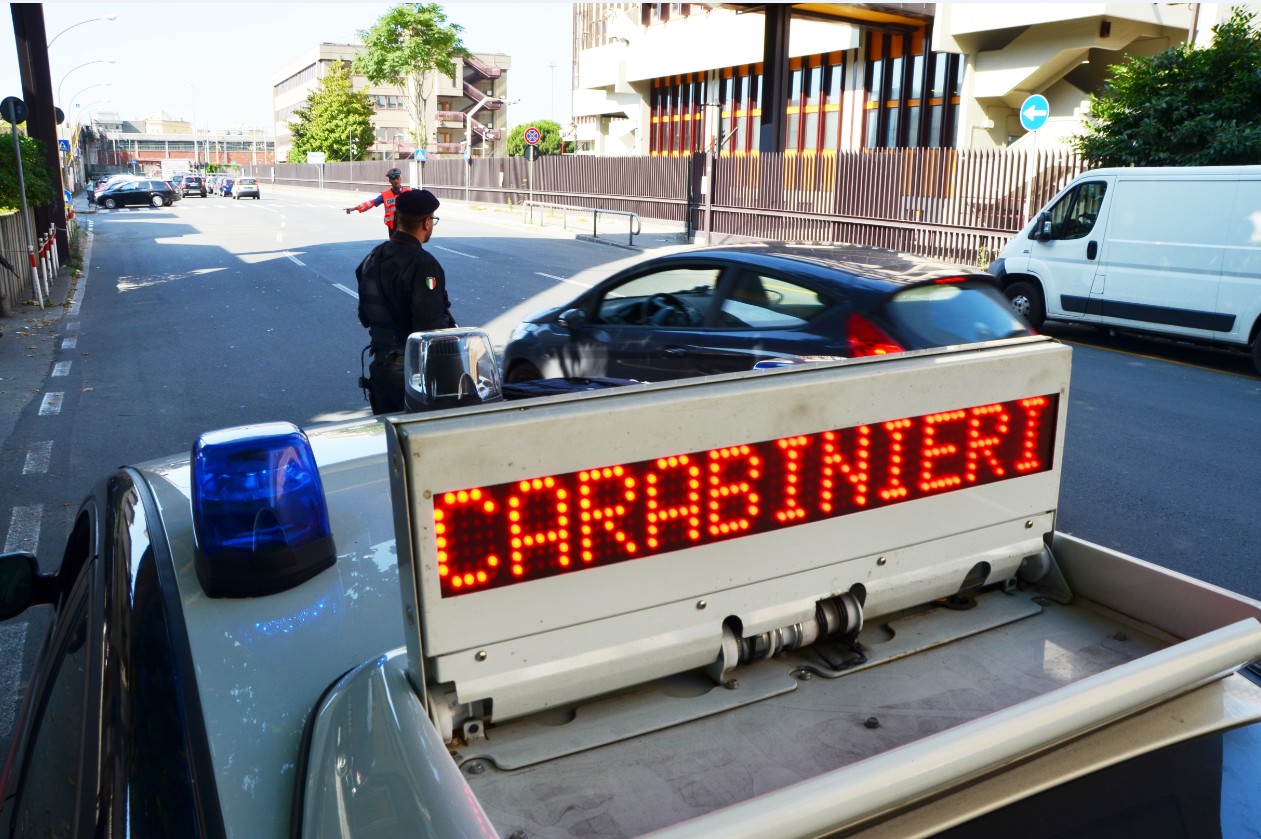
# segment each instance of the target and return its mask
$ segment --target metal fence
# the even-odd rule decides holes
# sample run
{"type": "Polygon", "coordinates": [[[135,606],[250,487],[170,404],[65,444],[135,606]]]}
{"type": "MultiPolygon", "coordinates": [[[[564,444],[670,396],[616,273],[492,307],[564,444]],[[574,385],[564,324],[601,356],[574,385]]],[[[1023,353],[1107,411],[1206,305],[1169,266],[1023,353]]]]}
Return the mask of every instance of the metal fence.
{"type": "MultiPolygon", "coordinates": [[[[1084,167],[1079,158],[1064,149],[1030,153],[1006,150],[909,149],[873,150],[806,155],[763,154],[740,157],[543,157],[531,164],[522,158],[442,159],[421,165],[419,182],[440,197],[489,204],[517,205],[530,200],[638,213],[642,217],[686,224],[688,232],[706,240],[771,239],[810,242],[843,242],[878,246],[970,264],[986,264],[1036,211],[1084,167]]],[[[386,188],[385,172],[394,164],[406,169],[410,161],[371,161],[323,165],[279,164],[273,167],[247,167],[249,174],[290,185],[373,192],[386,188]]]]}
{"type": "Polygon", "coordinates": [[[22,215],[20,210],[0,215],[0,254],[13,269],[0,265],[0,315],[7,315],[18,305],[34,296],[30,281],[27,241],[22,215]]]}

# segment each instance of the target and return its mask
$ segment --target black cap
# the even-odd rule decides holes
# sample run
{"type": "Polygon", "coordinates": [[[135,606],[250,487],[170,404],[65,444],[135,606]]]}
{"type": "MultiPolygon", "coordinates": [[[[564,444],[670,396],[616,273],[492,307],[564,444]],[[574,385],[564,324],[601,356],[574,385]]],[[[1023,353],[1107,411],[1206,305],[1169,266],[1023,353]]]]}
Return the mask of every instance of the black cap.
{"type": "Polygon", "coordinates": [[[397,178],[401,177],[401,171],[397,168],[390,168],[387,173],[387,179],[397,178]]]}
{"type": "Polygon", "coordinates": [[[398,212],[410,215],[421,216],[431,215],[438,209],[440,202],[433,193],[426,189],[406,190],[395,199],[395,207],[398,212]]]}

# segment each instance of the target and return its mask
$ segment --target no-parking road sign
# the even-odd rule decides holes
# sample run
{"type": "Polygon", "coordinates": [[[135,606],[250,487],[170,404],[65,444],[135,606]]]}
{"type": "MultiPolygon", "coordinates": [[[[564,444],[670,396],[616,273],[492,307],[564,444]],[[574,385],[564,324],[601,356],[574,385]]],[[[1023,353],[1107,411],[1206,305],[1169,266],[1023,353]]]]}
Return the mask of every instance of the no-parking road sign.
{"type": "Polygon", "coordinates": [[[540,142],[541,136],[539,130],[534,127],[528,127],[524,133],[525,142],[529,145],[534,146],[540,142]]]}

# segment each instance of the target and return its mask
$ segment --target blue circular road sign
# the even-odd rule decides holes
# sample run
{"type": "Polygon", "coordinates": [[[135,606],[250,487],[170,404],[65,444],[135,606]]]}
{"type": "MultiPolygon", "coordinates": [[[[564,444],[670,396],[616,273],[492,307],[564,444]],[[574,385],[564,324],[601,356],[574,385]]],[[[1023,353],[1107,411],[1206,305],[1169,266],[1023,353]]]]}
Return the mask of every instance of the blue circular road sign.
{"type": "Polygon", "coordinates": [[[1049,103],[1045,96],[1038,94],[1034,94],[1026,98],[1020,108],[1020,120],[1022,127],[1029,131],[1036,131],[1045,125],[1049,116],[1049,103]]]}

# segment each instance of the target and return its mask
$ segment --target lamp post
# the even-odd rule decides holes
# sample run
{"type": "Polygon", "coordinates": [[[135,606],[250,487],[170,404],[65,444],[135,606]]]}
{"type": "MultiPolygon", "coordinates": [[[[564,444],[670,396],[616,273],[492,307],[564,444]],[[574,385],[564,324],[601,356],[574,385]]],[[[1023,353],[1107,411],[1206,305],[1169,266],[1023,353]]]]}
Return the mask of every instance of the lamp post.
{"type": "Polygon", "coordinates": [[[57,101],[59,104],[62,100],[61,93],[62,87],[67,77],[75,71],[83,67],[98,63],[104,63],[115,64],[115,59],[100,59],[98,60],[88,61],[73,68],[64,75],[59,83],[57,101]]]}
{"type": "Polygon", "coordinates": [[[114,21],[117,17],[116,13],[104,16],[90,19],[73,24],[60,32],[46,43],[46,48],[51,48],[52,44],[63,34],[69,30],[88,23],[100,21],[114,21]]]}
{"type": "Polygon", "coordinates": [[[465,202],[469,202],[471,158],[471,140],[473,116],[484,106],[493,102],[504,104],[505,100],[499,97],[487,96],[474,105],[472,109],[465,114],[466,131],[465,144],[466,167],[465,172],[465,202]]]}
{"type": "Polygon", "coordinates": [[[112,83],[104,82],[106,83],[96,83],[83,88],[70,97],[69,104],[73,105],[78,98],[87,90],[103,86],[112,86],[112,83]]]}

